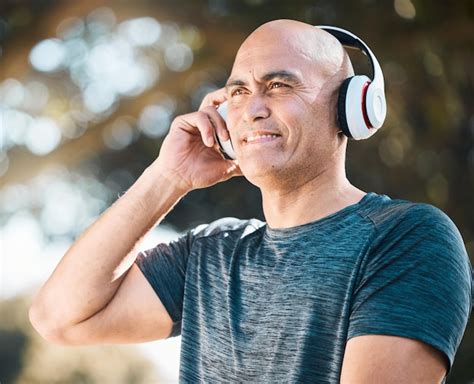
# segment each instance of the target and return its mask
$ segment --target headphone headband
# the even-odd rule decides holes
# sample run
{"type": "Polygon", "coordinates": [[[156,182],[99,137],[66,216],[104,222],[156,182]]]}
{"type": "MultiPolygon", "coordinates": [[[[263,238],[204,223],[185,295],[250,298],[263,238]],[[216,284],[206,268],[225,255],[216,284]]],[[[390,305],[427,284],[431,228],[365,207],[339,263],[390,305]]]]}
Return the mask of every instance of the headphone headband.
{"type": "Polygon", "coordinates": [[[315,26],[329,33],[338,39],[339,42],[344,46],[349,48],[361,50],[364,54],[368,56],[371,65],[372,71],[372,82],[377,85],[378,88],[384,89],[384,82],[383,73],[377,59],[371,50],[364,41],[354,34],[344,29],[332,26],[322,25],[315,26]]]}
{"type": "MultiPolygon", "coordinates": [[[[337,105],[337,119],[342,132],[348,137],[358,140],[367,138],[374,134],[382,125],[385,119],[386,113],[386,104],[384,88],[384,80],[381,68],[375,56],[368,46],[358,37],[350,32],[338,27],[320,25],[322,26],[315,26],[334,36],[344,47],[357,49],[363,52],[369,59],[372,69],[372,80],[368,77],[364,75],[355,75],[344,80],[340,88],[337,105]]],[[[226,158],[231,159],[236,159],[230,140],[222,143],[216,134],[216,140],[219,145],[221,151],[226,158]]],[[[227,111],[226,102],[219,106],[217,110],[225,120],[227,111]]]]}
{"type": "Polygon", "coordinates": [[[343,133],[350,138],[358,140],[367,138],[374,134],[382,125],[386,116],[386,104],[384,88],[384,80],[382,70],[375,56],[371,50],[359,37],[348,31],[334,26],[318,25],[317,27],[334,36],[344,47],[358,49],[368,57],[372,68],[372,79],[364,75],[357,75],[350,77],[343,82],[340,89],[338,100],[338,122],[343,133]]]}

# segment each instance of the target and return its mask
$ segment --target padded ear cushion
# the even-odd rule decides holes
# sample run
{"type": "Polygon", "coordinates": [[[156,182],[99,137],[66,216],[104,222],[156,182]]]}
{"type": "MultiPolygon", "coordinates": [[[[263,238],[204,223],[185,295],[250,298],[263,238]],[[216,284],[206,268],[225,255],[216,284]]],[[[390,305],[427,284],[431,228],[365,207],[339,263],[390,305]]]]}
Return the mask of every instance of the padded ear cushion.
{"type": "Polygon", "coordinates": [[[341,85],[339,92],[338,100],[337,105],[337,118],[339,126],[344,134],[348,137],[352,139],[352,135],[349,129],[347,121],[346,104],[346,100],[347,92],[349,84],[353,77],[348,77],[350,78],[345,79],[341,85]]]}
{"type": "Polygon", "coordinates": [[[366,139],[377,131],[371,127],[366,115],[366,102],[365,97],[367,88],[370,83],[370,79],[364,75],[356,75],[348,81],[345,97],[344,95],[345,103],[343,106],[346,127],[349,133],[348,137],[350,137],[356,140],[366,139]]]}

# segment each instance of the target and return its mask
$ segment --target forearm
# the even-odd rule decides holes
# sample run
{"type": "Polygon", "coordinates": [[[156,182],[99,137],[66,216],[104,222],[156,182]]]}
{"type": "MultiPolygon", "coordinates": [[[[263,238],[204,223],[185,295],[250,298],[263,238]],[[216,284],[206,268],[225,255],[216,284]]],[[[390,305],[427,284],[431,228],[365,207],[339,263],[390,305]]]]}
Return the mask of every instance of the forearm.
{"type": "Polygon", "coordinates": [[[185,192],[176,188],[168,179],[161,177],[159,170],[149,167],[123,196],[118,199],[92,226],[88,228],[66,253],[51,276],[37,294],[30,312],[30,317],[44,324],[50,322],[61,328],[76,324],[92,316],[106,306],[113,297],[124,277],[136,258],[136,247],[149,230],[162,220],[165,215],[184,194],[185,192]]]}

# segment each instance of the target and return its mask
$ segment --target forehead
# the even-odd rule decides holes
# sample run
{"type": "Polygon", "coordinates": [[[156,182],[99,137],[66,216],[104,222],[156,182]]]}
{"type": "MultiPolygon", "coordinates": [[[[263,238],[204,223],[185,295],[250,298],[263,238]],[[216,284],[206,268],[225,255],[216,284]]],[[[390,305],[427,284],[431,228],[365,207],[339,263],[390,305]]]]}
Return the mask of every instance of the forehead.
{"type": "Polygon", "coordinates": [[[315,70],[316,65],[307,48],[287,39],[280,40],[277,38],[270,39],[266,38],[260,38],[247,41],[242,45],[237,54],[232,70],[231,77],[245,77],[250,76],[260,78],[267,73],[278,70],[285,70],[294,73],[303,77],[311,75],[315,70]]]}

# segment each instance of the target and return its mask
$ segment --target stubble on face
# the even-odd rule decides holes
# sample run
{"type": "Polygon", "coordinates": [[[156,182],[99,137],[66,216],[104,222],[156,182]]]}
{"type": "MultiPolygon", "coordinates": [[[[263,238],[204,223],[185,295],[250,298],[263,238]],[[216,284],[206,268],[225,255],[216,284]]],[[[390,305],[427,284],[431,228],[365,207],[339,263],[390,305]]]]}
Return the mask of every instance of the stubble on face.
{"type": "Polygon", "coordinates": [[[240,78],[248,82],[256,81],[265,73],[272,70],[286,70],[295,72],[302,80],[301,85],[295,88],[295,94],[284,106],[288,111],[281,129],[288,131],[281,133],[293,144],[286,149],[282,148],[282,154],[280,158],[272,156],[266,159],[264,150],[253,159],[240,158],[242,172],[255,185],[262,187],[266,184],[285,183],[292,185],[304,183],[305,179],[314,177],[337,159],[337,153],[341,151],[345,152],[345,140],[339,136],[336,121],[336,105],[337,93],[342,81],[353,73],[347,54],[337,40],[329,34],[310,25],[292,20],[277,20],[262,25],[249,36],[242,45],[237,54],[232,71],[231,78],[240,78]],[[295,116],[291,116],[293,103],[299,108],[294,108],[295,116]]]}

